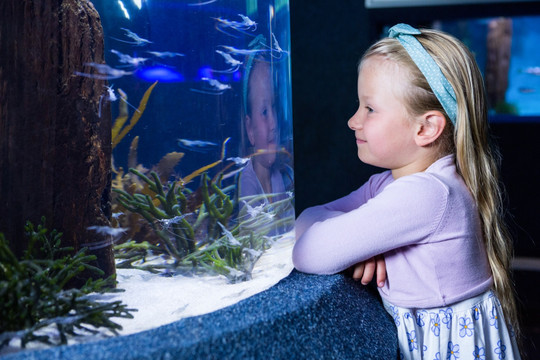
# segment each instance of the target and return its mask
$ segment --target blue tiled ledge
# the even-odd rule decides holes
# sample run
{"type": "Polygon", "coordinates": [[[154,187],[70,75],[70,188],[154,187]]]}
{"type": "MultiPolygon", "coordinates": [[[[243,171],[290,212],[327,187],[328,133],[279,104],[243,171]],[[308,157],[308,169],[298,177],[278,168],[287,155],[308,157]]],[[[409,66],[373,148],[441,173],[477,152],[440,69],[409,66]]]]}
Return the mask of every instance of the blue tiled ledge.
{"type": "Polygon", "coordinates": [[[209,314],[185,319],[147,331],[135,334],[111,338],[100,341],[36,351],[27,351],[4,356],[1,360],[30,359],[49,360],[55,359],[84,360],[121,360],[227,359],[397,359],[397,337],[393,321],[385,311],[375,293],[352,280],[341,275],[325,276],[308,275],[293,271],[290,275],[271,288],[231,306],[209,314]]]}

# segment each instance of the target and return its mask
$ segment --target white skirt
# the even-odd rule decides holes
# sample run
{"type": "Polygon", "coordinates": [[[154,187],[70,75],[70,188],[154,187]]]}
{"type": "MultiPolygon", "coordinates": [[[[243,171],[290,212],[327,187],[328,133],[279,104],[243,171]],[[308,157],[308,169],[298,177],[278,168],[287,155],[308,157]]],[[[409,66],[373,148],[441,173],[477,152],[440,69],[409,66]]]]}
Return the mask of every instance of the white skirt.
{"type": "Polygon", "coordinates": [[[408,309],[393,305],[383,299],[384,307],[392,317],[397,327],[400,352],[400,358],[405,360],[414,359],[440,360],[475,359],[489,360],[494,359],[516,360],[520,358],[515,336],[510,325],[506,325],[501,305],[494,292],[490,290],[476,297],[462,301],[447,307],[426,309],[408,309]]]}

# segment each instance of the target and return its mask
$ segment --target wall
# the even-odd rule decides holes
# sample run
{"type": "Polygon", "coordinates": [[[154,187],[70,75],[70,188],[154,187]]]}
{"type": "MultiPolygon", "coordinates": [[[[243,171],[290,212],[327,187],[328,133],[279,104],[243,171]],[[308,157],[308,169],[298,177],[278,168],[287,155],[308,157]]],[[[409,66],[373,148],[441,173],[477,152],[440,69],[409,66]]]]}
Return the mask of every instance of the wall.
{"type": "MultiPolygon", "coordinates": [[[[347,121],[357,108],[356,79],[356,67],[361,54],[378,36],[384,25],[403,22],[418,26],[434,20],[433,13],[440,19],[529,14],[540,14],[540,2],[532,2],[467,6],[422,7],[393,9],[365,9],[363,0],[343,0],[337,4],[322,0],[291,0],[291,11],[293,111],[294,120],[296,201],[297,215],[306,207],[326,202],[347,194],[367,180],[377,169],[361,163],[357,157],[353,133],[347,126],[347,121]]],[[[518,124],[492,124],[493,132],[498,141],[502,155],[502,176],[506,187],[510,224],[516,239],[516,254],[522,256],[540,256],[540,250],[534,248],[533,239],[539,238],[540,228],[535,207],[540,200],[540,191],[536,185],[539,168],[531,165],[540,159],[540,148],[535,141],[540,131],[538,124],[522,123],[518,124]]]]}

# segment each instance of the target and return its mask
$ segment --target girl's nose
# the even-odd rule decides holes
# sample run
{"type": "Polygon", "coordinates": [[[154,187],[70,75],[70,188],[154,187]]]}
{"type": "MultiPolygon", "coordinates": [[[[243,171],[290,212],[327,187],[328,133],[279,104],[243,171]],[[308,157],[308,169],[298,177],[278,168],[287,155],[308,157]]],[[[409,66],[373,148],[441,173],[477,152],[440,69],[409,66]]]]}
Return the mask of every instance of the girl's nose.
{"type": "Polygon", "coordinates": [[[348,121],[348,127],[353,131],[361,129],[362,125],[360,110],[358,110],[348,121]]]}
{"type": "Polygon", "coordinates": [[[268,123],[269,129],[273,131],[276,130],[277,126],[277,116],[275,108],[270,111],[268,123]]]}

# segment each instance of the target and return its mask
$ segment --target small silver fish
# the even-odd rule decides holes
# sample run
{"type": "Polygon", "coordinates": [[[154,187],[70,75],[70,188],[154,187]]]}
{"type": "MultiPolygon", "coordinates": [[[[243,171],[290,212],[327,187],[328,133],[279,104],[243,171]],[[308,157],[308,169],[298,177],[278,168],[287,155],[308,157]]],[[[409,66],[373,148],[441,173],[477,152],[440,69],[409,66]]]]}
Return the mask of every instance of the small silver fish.
{"type": "Polygon", "coordinates": [[[239,157],[230,157],[225,160],[232,161],[237,165],[245,165],[250,159],[249,157],[245,158],[239,157]]]}
{"type": "Polygon", "coordinates": [[[226,63],[230,65],[230,68],[225,70],[211,70],[214,72],[227,73],[231,73],[237,71],[239,68],[243,63],[243,62],[233,58],[230,54],[220,50],[216,50],[216,53],[220,54],[224,59],[226,63]]]}
{"type": "Polygon", "coordinates": [[[199,152],[206,152],[218,146],[217,144],[209,141],[197,140],[182,139],[178,139],[178,145],[183,148],[194,151],[199,152]]]}
{"type": "Polygon", "coordinates": [[[147,53],[159,58],[163,58],[182,57],[186,55],[181,53],[175,52],[171,52],[167,51],[163,52],[153,51],[147,51],[147,53]]]}
{"type": "Polygon", "coordinates": [[[128,72],[123,70],[117,69],[111,67],[106,64],[90,63],[86,63],[83,65],[92,67],[96,69],[99,74],[92,74],[80,72],[74,72],[75,75],[87,77],[96,79],[107,80],[119,78],[124,76],[133,74],[133,72],[128,72]]]}
{"type": "Polygon", "coordinates": [[[153,42],[143,38],[142,38],[138,35],[130,30],[126,28],[120,28],[125,32],[125,36],[133,40],[134,41],[127,41],[112,37],[115,40],[133,45],[138,46],[142,46],[153,43],[153,42]]]}
{"type": "Polygon", "coordinates": [[[215,79],[204,77],[202,77],[201,80],[208,82],[208,83],[211,87],[217,91],[223,91],[229,89],[231,89],[231,86],[227,84],[222,83],[219,81],[215,79]]]}
{"type": "Polygon", "coordinates": [[[114,49],[109,50],[120,58],[118,60],[122,63],[132,65],[135,67],[138,67],[148,60],[148,58],[137,57],[133,57],[129,55],[125,54],[122,53],[114,49]]]}
{"type": "Polygon", "coordinates": [[[540,66],[536,66],[534,67],[530,67],[525,69],[524,71],[525,73],[535,75],[540,76],[540,66]]]}
{"type": "Polygon", "coordinates": [[[114,237],[120,234],[124,233],[129,229],[127,228],[120,228],[122,227],[116,228],[108,226],[100,226],[94,225],[96,226],[91,226],[87,227],[87,230],[94,230],[97,234],[102,235],[109,235],[114,237]]]}
{"type": "Polygon", "coordinates": [[[223,234],[224,235],[225,235],[230,245],[235,246],[240,246],[241,244],[234,236],[231,232],[226,229],[226,227],[219,222],[218,221],[218,225],[222,228],[223,234]]]}

